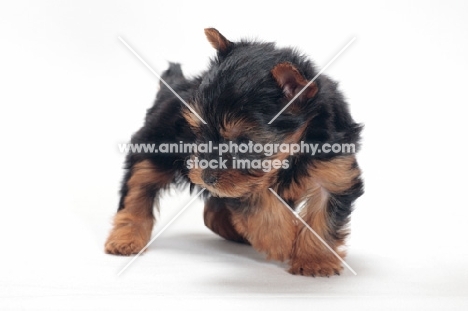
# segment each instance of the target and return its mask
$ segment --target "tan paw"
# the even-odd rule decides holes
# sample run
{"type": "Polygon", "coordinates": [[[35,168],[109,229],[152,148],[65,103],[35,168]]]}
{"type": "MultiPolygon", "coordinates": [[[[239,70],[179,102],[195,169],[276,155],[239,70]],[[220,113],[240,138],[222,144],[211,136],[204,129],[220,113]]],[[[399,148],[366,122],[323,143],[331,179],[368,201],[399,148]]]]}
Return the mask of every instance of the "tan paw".
{"type": "Polygon", "coordinates": [[[337,257],[331,258],[332,257],[324,258],[314,258],[312,257],[308,259],[299,258],[295,258],[291,260],[291,268],[289,269],[289,273],[297,275],[311,276],[328,277],[335,275],[339,275],[342,270],[341,262],[337,257]]]}
{"type": "Polygon", "coordinates": [[[153,219],[137,219],[121,214],[117,214],[114,221],[114,227],[109,236],[105,244],[105,252],[109,254],[122,255],[138,254],[146,245],[149,241],[153,225],[153,219]]]}
{"type": "Polygon", "coordinates": [[[144,247],[146,245],[147,241],[134,237],[130,234],[122,234],[118,231],[112,233],[109,237],[105,245],[105,252],[109,254],[122,255],[127,255],[136,254],[140,252],[144,247]]]}

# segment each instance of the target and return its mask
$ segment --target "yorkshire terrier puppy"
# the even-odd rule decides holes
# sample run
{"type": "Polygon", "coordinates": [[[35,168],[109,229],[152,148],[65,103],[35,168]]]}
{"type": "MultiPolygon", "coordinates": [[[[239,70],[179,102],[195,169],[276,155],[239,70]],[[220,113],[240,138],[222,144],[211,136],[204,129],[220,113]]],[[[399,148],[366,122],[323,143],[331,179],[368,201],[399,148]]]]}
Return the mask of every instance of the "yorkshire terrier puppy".
{"type": "Polygon", "coordinates": [[[112,230],[105,245],[105,251],[110,254],[127,255],[138,253],[149,242],[154,222],[153,208],[159,209],[159,198],[163,190],[172,185],[189,185],[192,190],[206,188],[204,218],[206,226],[225,239],[250,244],[270,259],[289,262],[290,273],[313,276],[329,276],[337,274],[342,270],[341,258],[345,256],[344,243],[348,233],[347,226],[354,202],[363,192],[361,173],[355,158],[359,143],[361,126],[353,121],[346,103],[335,82],[323,74],[311,83],[317,72],[312,62],[292,48],[277,48],[273,43],[250,41],[230,42],[214,28],[204,29],[208,40],[217,51],[207,71],[192,79],[185,78],[178,64],[171,64],[161,77],[192,109],[188,108],[168,87],[162,83],[153,106],[147,112],[145,124],[131,139],[132,144],[201,144],[217,146],[224,144],[272,146],[287,145],[314,145],[324,147],[311,156],[310,151],[292,153],[281,149],[270,153],[242,152],[235,148],[224,153],[180,150],[176,152],[132,152],[127,155],[120,202],[112,230]],[[321,237],[322,242],[285,206],[284,202],[297,211],[302,219],[321,237]],[[273,164],[266,167],[237,165],[239,160],[273,164]],[[351,153],[333,147],[333,152],[326,152],[326,146],[352,146],[356,147],[351,153]],[[217,166],[195,165],[203,160],[207,163],[222,164],[217,166]],[[293,99],[292,103],[278,116],[279,112],[293,99]],[[325,243],[334,250],[335,254],[326,247],[325,243]],[[273,191],[285,201],[280,201],[273,191]]]}

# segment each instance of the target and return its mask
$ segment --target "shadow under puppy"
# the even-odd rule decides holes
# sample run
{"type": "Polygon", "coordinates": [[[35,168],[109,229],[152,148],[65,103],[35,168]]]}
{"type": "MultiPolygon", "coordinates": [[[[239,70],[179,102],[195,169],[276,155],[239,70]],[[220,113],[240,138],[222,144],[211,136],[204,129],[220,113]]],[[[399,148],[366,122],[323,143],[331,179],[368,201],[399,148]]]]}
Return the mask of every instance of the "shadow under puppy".
{"type": "MultiPolygon", "coordinates": [[[[154,222],[153,206],[158,209],[161,192],[172,184],[180,186],[189,185],[192,190],[206,188],[204,218],[206,226],[226,239],[251,244],[256,250],[266,253],[269,259],[290,262],[290,273],[314,276],[327,276],[338,274],[342,269],[341,261],[297,219],[269,189],[273,190],[294,209],[305,202],[298,215],[341,257],[345,256],[344,243],[348,233],[347,226],[353,203],[363,192],[363,185],[354,153],[324,152],[316,154],[277,152],[268,156],[264,154],[228,152],[221,157],[228,161],[225,169],[190,167],[186,162],[195,158],[208,160],[219,159],[219,154],[200,151],[196,153],[128,153],[126,161],[126,171],[122,184],[120,202],[112,230],[105,245],[105,251],[112,254],[127,255],[138,253],[149,242],[154,222]],[[236,159],[278,160],[289,165],[274,166],[269,170],[250,168],[234,168],[233,164],[236,159]]],[[[217,51],[217,56],[212,60],[207,71],[192,79],[185,79],[179,65],[171,64],[162,77],[193,109],[202,118],[204,123],[180,101],[163,83],[153,106],[147,112],[145,124],[132,138],[131,144],[193,143],[200,144],[211,142],[216,145],[231,142],[238,144],[253,142],[257,144],[293,144],[303,142],[320,144],[353,144],[358,147],[361,126],[353,121],[342,95],[337,89],[337,84],[324,75],[320,76],[301,93],[285,111],[269,124],[279,111],[304,88],[317,72],[312,63],[304,56],[289,48],[278,48],[272,43],[250,41],[230,42],[214,28],[204,30],[210,43],[217,51]]]]}

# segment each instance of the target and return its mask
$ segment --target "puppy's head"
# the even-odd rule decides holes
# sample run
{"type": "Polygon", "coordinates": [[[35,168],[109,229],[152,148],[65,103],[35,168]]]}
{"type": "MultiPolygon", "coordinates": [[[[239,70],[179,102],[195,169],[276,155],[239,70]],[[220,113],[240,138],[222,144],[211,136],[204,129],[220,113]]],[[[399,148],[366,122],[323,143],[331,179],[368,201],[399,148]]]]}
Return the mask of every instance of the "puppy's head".
{"type": "Polygon", "coordinates": [[[219,149],[214,148],[211,152],[198,151],[192,156],[192,160],[203,161],[204,165],[191,165],[189,176],[192,182],[206,188],[215,195],[223,197],[242,197],[270,186],[275,180],[278,170],[283,168],[288,155],[280,151],[272,152],[256,152],[254,145],[270,146],[297,143],[302,137],[313,115],[311,107],[318,91],[318,86],[315,82],[309,83],[308,78],[314,74],[312,65],[291,49],[277,49],[274,44],[244,41],[236,42],[229,41],[214,28],[204,29],[208,40],[217,51],[216,57],[212,60],[208,71],[200,77],[201,84],[189,104],[194,110],[184,109],[183,115],[196,137],[198,145],[218,147],[222,145],[231,147],[220,155],[219,149]],[[248,147],[246,152],[234,147],[244,145],[248,147]]]}

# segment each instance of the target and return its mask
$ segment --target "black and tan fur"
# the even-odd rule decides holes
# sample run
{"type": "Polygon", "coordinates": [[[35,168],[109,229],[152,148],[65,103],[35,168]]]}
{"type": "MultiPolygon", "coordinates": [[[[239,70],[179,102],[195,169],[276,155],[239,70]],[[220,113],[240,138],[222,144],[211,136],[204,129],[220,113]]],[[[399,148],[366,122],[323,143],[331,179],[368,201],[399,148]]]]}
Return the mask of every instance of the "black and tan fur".
{"type": "MultiPolygon", "coordinates": [[[[126,171],[122,184],[120,204],[114,222],[114,227],[105,245],[106,253],[128,255],[138,253],[149,240],[154,222],[154,204],[158,209],[160,193],[171,185],[188,185],[193,189],[206,188],[204,219],[206,226],[225,239],[250,244],[257,250],[265,253],[270,259],[290,262],[290,273],[315,276],[327,276],[338,274],[342,269],[341,263],[274,195],[268,188],[273,188],[293,209],[306,202],[299,214],[341,258],[345,256],[344,246],[353,203],[364,191],[355,154],[331,153],[290,155],[286,153],[273,154],[270,158],[290,161],[290,167],[268,171],[240,169],[213,170],[188,169],[184,162],[194,154],[133,153],[126,157],[126,171]]],[[[305,56],[290,48],[278,48],[272,43],[249,41],[230,42],[214,28],[204,30],[208,40],[217,51],[217,56],[211,62],[207,71],[192,79],[185,79],[179,65],[173,63],[162,77],[207,123],[202,122],[162,83],[153,107],[148,110],[144,126],[132,137],[132,143],[150,143],[157,144],[174,142],[199,143],[211,141],[217,143],[251,141],[262,143],[294,143],[302,141],[313,143],[359,144],[361,126],[353,121],[346,103],[335,82],[324,75],[319,76],[272,124],[267,124],[318,72],[305,56]]],[[[208,160],[219,156],[215,154],[196,154],[201,158],[208,160]]],[[[227,153],[226,158],[241,156],[227,153]]]]}

